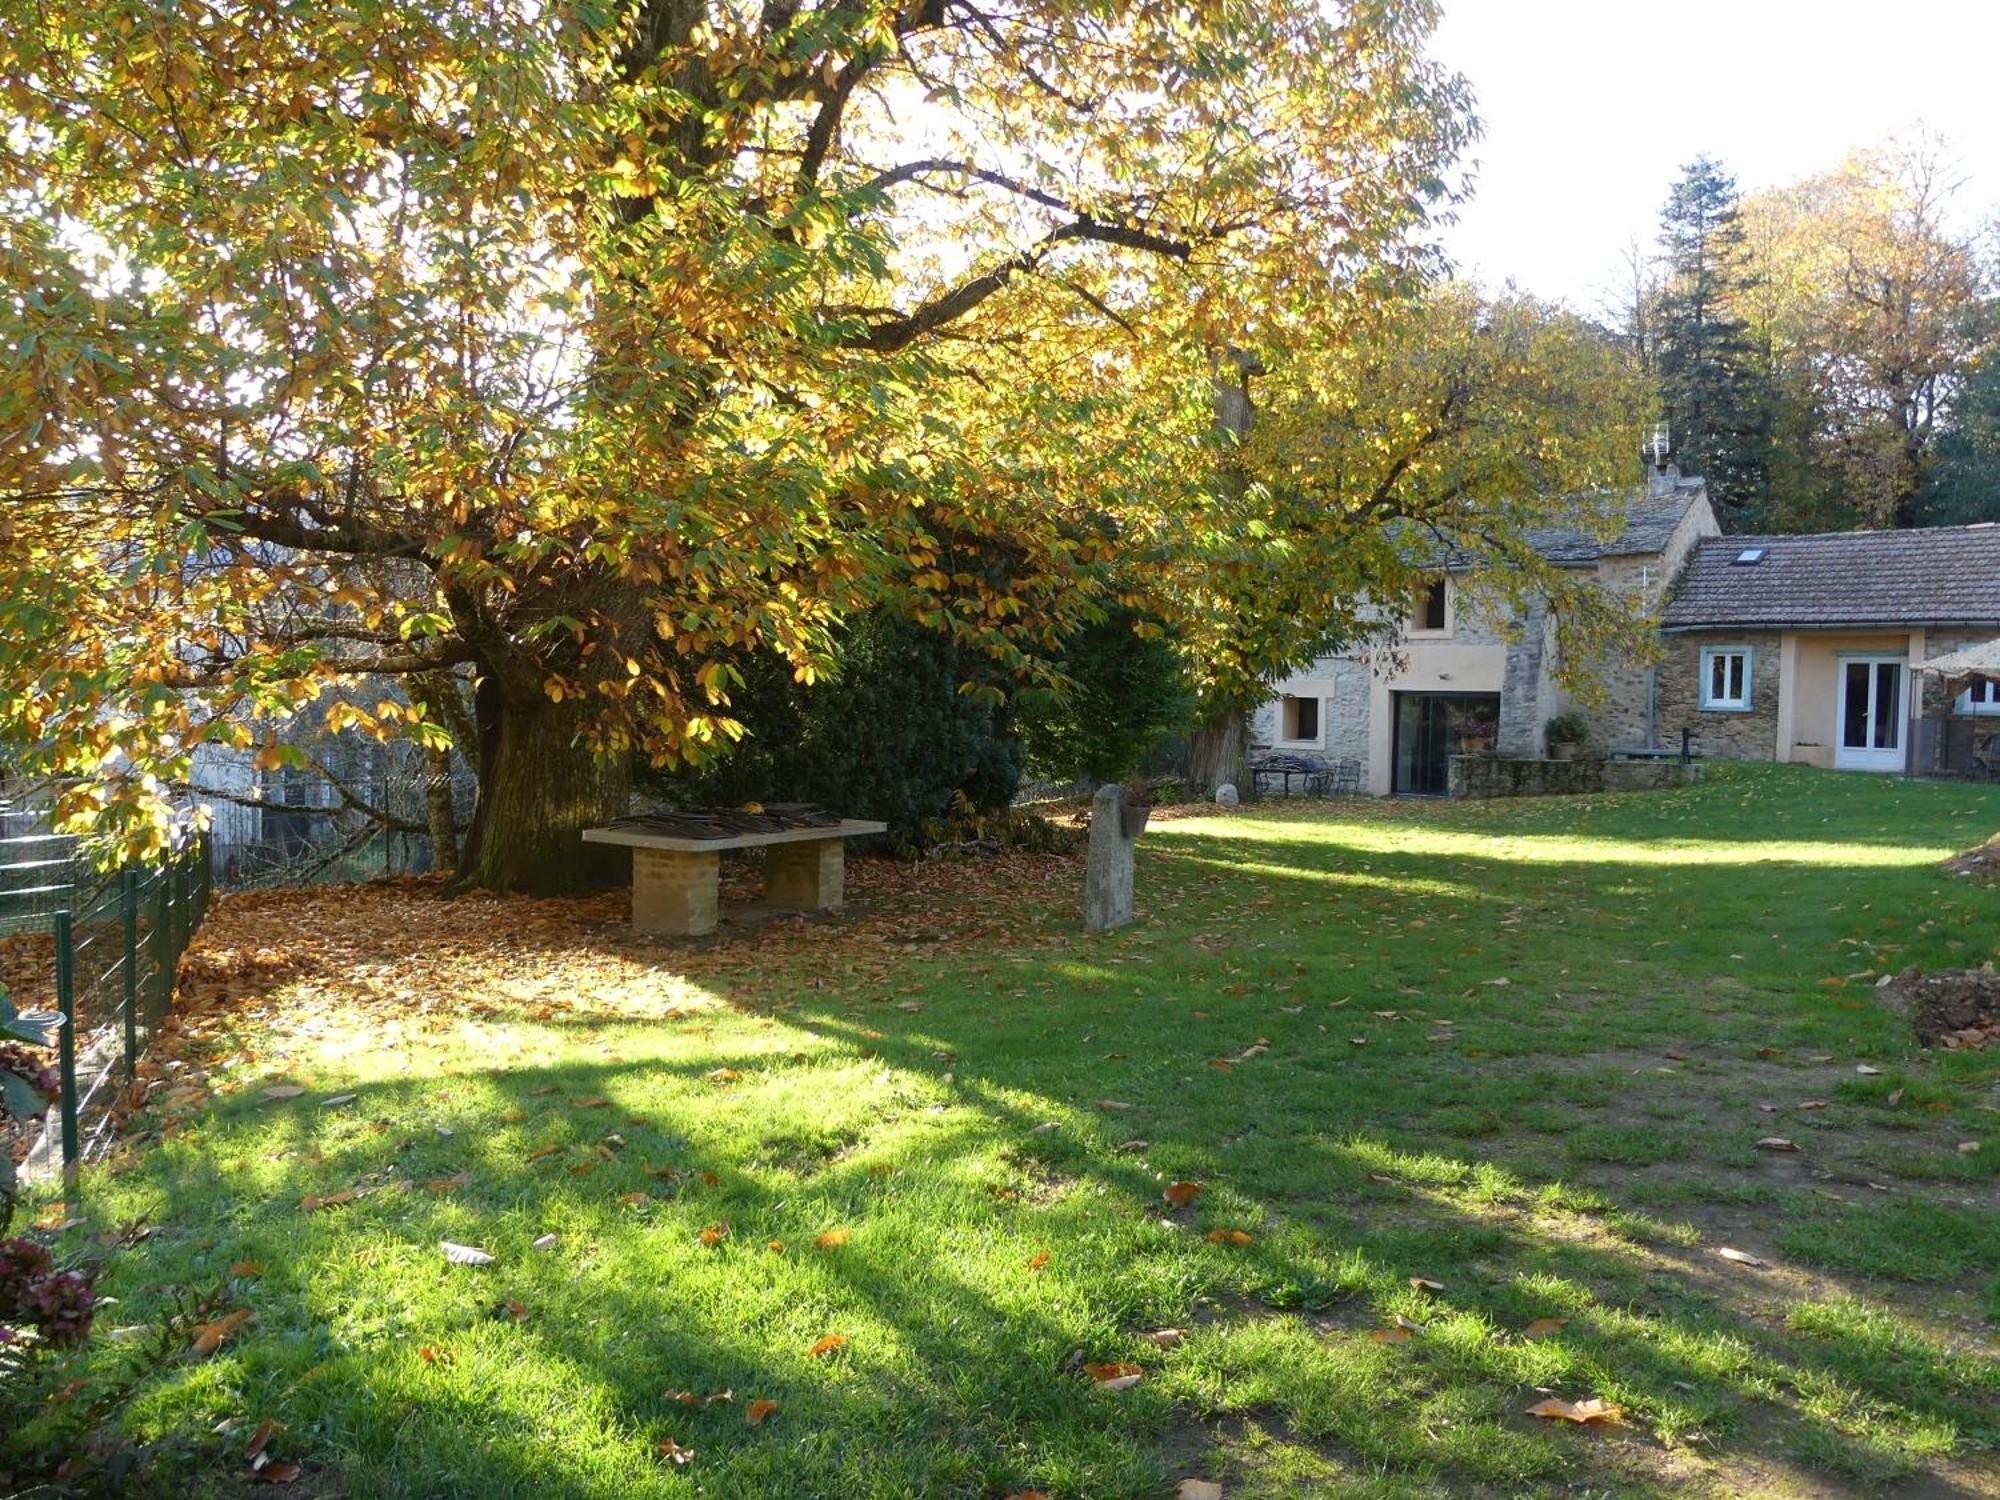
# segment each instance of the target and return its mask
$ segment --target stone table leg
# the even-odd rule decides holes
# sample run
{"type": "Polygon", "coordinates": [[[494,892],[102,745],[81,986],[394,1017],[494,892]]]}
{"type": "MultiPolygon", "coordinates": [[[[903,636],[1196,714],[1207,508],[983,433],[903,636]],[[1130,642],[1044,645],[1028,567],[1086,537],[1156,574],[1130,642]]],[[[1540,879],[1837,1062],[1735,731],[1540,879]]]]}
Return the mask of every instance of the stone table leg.
{"type": "Polygon", "coordinates": [[[840,838],[773,844],[766,851],[765,900],[772,906],[811,911],[840,909],[844,899],[844,845],[840,838]]]}
{"type": "Polygon", "coordinates": [[[686,852],[633,848],[633,928],[638,933],[659,936],[697,936],[714,932],[718,923],[719,857],[716,853],[686,852]]]}

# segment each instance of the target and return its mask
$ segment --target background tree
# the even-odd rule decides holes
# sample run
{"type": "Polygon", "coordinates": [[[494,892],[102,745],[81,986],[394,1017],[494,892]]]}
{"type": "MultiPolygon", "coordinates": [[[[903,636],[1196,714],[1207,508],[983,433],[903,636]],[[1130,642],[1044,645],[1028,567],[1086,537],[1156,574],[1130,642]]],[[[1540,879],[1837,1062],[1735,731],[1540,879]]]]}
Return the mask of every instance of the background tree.
{"type": "Polygon", "coordinates": [[[1684,472],[1703,475],[1725,528],[1751,529],[1764,521],[1772,427],[1771,386],[1764,358],[1751,335],[1743,310],[1754,281],[1733,178],[1715,161],[1703,155],[1688,165],[1670,192],[1660,224],[1661,278],[1653,329],[1661,410],[1670,426],[1673,451],[1684,472]]]}
{"type": "MultiPolygon", "coordinates": [[[[1909,526],[1920,520],[1942,443],[1976,362],[1995,335],[1991,285],[1973,235],[1954,227],[1952,204],[1959,185],[1940,142],[1919,138],[1852,154],[1834,171],[1758,196],[1745,206],[1767,295],[1760,299],[1760,333],[1769,343],[1803,438],[1803,483],[1780,490],[1773,501],[1788,530],[1812,524],[1909,526]]],[[[1954,449],[1959,486],[1967,479],[1963,466],[1979,449],[1971,428],[1954,449]]]]}
{"type": "Polygon", "coordinates": [[[1917,509],[1917,525],[1942,525],[2000,521],[2000,342],[1995,342],[1989,328],[1986,345],[1977,360],[1964,370],[1956,388],[1947,424],[1937,436],[1934,461],[1926,474],[1924,491],[1917,509]]]}
{"type": "Polygon", "coordinates": [[[692,771],[644,780],[669,800],[682,805],[735,805],[804,799],[889,824],[886,842],[911,848],[932,841],[955,810],[992,814],[1008,807],[1021,777],[1022,752],[990,695],[965,691],[982,673],[982,662],[968,658],[948,637],[883,606],[849,621],[840,634],[835,672],[811,684],[802,684],[769,652],[744,660],[746,738],[733,753],[692,771]]]}
{"type": "Polygon", "coordinates": [[[1076,631],[1065,643],[1060,664],[1065,682],[1061,691],[1049,691],[1021,702],[1014,717],[1031,770],[1059,780],[1114,781],[1133,775],[1165,740],[1190,728],[1195,703],[1184,658],[1157,619],[1125,605],[1076,631]]]}
{"type": "MultiPolygon", "coordinates": [[[[1034,682],[1049,680],[1050,643],[1095,602],[1100,543],[1081,519],[1110,508],[1128,530],[1185,536],[1174,510],[1214,464],[1190,391],[1217,350],[1302,315],[1345,329],[1406,291],[1471,122],[1463,83],[1425,57],[1433,0],[1155,7],[1068,0],[615,0],[615,4],[361,0],[350,6],[53,0],[0,27],[0,258],[0,491],[14,531],[0,551],[0,719],[36,770],[76,778],[60,811],[140,852],[157,844],[194,744],[251,744],[334,682],[471,671],[480,799],[459,863],[467,882],[553,890],[592,876],[577,830],[620,809],[633,756],[667,767],[706,759],[740,736],[741,653],[773,651],[804,681],[824,670],[840,618],[895,590],[961,647],[1034,682]],[[1008,593],[937,566],[951,528],[1015,539],[1008,593]]],[[[415,694],[343,706],[340,726],[443,748],[449,734],[415,694]]]]}

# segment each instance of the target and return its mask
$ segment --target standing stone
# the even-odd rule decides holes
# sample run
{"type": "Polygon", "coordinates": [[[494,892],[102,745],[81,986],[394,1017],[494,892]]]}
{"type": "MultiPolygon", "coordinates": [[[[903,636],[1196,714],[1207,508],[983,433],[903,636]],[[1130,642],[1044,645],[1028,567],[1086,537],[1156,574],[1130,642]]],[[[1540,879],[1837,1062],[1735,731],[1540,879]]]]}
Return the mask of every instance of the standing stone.
{"type": "Polygon", "coordinates": [[[1237,787],[1232,783],[1224,783],[1217,787],[1214,796],[1214,800],[1218,805],[1235,806],[1240,804],[1240,797],[1237,787]]]}
{"type": "Polygon", "coordinates": [[[1088,932],[1110,931],[1134,920],[1133,904],[1136,836],[1128,838],[1124,831],[1125,790],[1116,783],[1101,786],[1094,795],[1090,822],[1084,894],[1084,919],[1088,932]]]}

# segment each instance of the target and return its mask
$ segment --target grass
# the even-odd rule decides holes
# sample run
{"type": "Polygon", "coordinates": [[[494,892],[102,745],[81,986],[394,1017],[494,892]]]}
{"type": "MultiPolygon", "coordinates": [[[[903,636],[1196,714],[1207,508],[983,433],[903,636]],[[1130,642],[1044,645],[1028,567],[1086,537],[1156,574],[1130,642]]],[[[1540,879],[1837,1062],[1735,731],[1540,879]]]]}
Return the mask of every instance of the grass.
{"type": "Polygon", "coordinates": [[[1141,850],[1141,924],[1101,940],[1076,933],[1074,864],[865,869],[863,908],[838,929],[774,929],[704,952],[625,941],[614,903],[439,902],[409,887],[224,902],[193,956],[199,1010],[142,1123],[157,1134],[87,1180],[67,1254],[143,1225],[105,1264],[110,1306],[91,1351],[47,1373],[61,1400],[24,1402],[11,1424],[17,1446],[88,1440],[99,1474],[144,1448],[119,1493],[234,1493],[249,1429],[272,1418],[305,1487],[360,1496],[1161,1496],[1184,1474],[1222,1479],[1231,1497],[1654,1494],[2000,1493],[2000,1137],[1993,1057],[1924,1054],[1872,993],[1877,974],[1991,960],[2000,893],[1943,875],[1937,861],[2000,827],[1994,790],[1748,767],[1669,794],[1498,804],[1297,804],[1155,823],[1141,850]],[[1524,1416],[1546,1394],[1617,1402],[1626,1425],[1583,1430],[1524,1416]],[[196,1324],[237,1308],[256,1316],[208,1360],[183,1356],[196,1324]],[[1105,1394],[1077,1370],[1081,1362],[1137,1361],[1145,1379],[1105,1394]],[[440,1240],[489,1249],[493,1266],[448,1265],[440,1240]],[[1404,1343],[1369,1338],[1401,1317],[1423,1327],[1404,1343]],[[1205,1185],[1182,1209],[1161,1199],[1177,1179],[1205,1185]]]}

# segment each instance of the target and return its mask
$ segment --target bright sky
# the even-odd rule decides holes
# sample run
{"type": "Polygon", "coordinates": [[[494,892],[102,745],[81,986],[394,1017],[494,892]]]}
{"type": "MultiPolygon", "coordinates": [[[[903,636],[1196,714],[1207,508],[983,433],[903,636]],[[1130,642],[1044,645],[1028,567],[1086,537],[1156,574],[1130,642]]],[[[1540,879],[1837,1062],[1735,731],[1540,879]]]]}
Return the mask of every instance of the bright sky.
{"type": "Polygon", "coordinates": [[[1594,312],[1615,279],[1621,249],[1634,234],[1651,243],[1661,205],[1681,165],[1703,151],[1723,161],[1745,191],[1780,184],[1833,165],[1849,150],[1921,124],[1947,139],[1967,181],[1958,201],[1969,222],[1985,220],[2000,206],[2000,0],[1562,0],[1448,0],[1433,52],[1472,80],[1486,133],[1476,148],[1476,192],[1446,242],[1461,269],[1491,284],[1511,278],[1528,290],[1594,312]]]}

